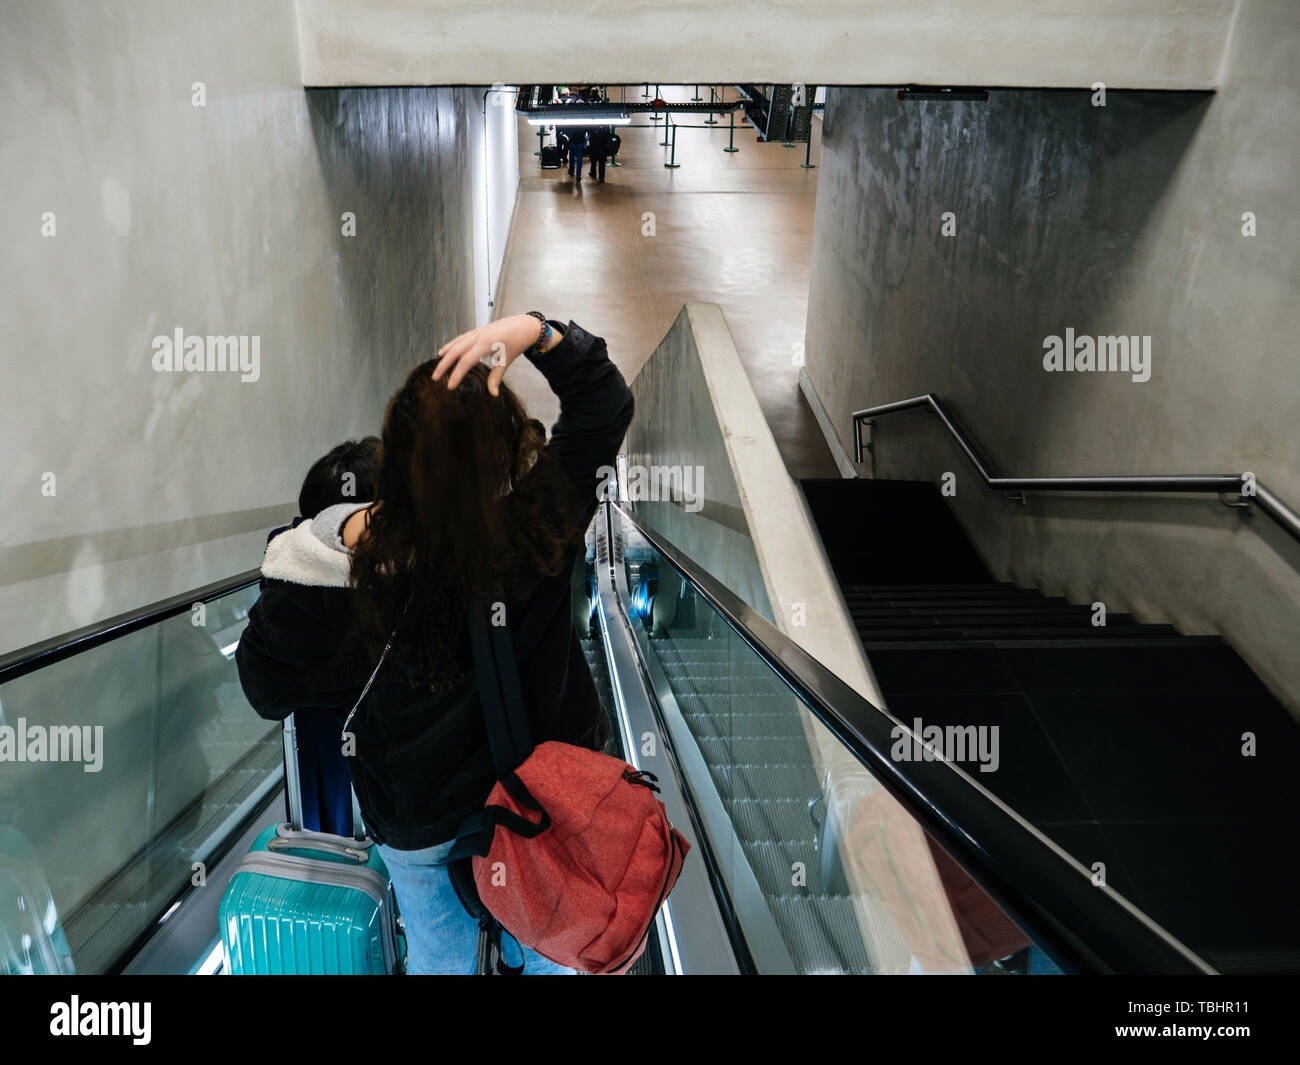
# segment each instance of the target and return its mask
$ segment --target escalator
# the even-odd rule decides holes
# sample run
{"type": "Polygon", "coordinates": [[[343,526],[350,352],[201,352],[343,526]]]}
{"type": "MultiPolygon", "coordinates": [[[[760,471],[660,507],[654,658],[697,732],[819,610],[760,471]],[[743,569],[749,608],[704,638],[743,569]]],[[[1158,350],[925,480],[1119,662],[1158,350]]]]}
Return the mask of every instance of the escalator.
{"type": "Polygon", "coordinates": [[[819,831],[814,817],[822,801],[817,770],[805,738],[798,702],[786,691],[772,690],[769,671],[760,660],[736,660],[730,648],[715,636],[666,636],[652,644],[691,734],[699,748],[744,853],[786,945],[799,959],[798,972],[870,973],[872,969],[857,933],[850,895],[827,890],[818,863],[805,864],[804,884],[792,884],[791,866],[819,851],[819,831]]]}
{"type": "MultiPolygon", "coordinates": [[[[256,599],[258,575],[255,570],[0,657],[0,723],[18,743],[40,736],[52,745],[37,758],[10,756],[0,767],[0,836],[14,839],[30,859],[18,868],[0,849],[0,893],[11,880],[38,880],[50,894],[58,935],[66,938],[77,973],[122,972],[188,896],[207,895],[208,874],[231,852],[243,829],[278,800],[283,778],[279,727],[254,716],[243,696],[233,657],[249,608],[256,599]],[[55,757],[54,736],[100,729],[99,762],[55,757]]],[[[19,937],[0,958],[0,971],[44,971],[39,943],[19,937]]],[[[55,920],[47,915],[45,935],[56,934],[55,920]]],[[[2,906],[21,906],[21,900],[3,896],[2,906]]]]}
{"type": "MultiPolygon", "coordinates": [[[[612,721],[611,751],[657,775],[669,816],[692,845],[691,855],[635,973],[839,973],[1206,972],[1213,968],[1112,887],[1095,887],[1086,869],[954,763],[942,760],[899,763],[888,756],[895,720],[854,692],[632,513],[606,502],[595,518],[584,573],[575,574],[575,620],[598,694],[612,721]]],[[[278,729],[258,719],[243,701],[231,657],[256,590],[256,574],[245,575],[0,659],[0,710],[6,721],[58,723],[73,705],[98,707],[107,750],[132,753],[106,762],[96,791],[78,765],[6,766],[2,829],[30,845],[17,860],[0,848],[0,894],[37,878],[48,886],[47,933],[65,935],[77,972],[220,971],[215,909],[225,878],[260,828],[282,818],[283,782],[278,729]],[[206,625],[191,624],[197,603],[206,605],[206,625]]],[[[13,972],[49,969],[30,946],[0,959],[13,972]]],[[[5,897],[0,932],[13,914],[5,897]]]]}

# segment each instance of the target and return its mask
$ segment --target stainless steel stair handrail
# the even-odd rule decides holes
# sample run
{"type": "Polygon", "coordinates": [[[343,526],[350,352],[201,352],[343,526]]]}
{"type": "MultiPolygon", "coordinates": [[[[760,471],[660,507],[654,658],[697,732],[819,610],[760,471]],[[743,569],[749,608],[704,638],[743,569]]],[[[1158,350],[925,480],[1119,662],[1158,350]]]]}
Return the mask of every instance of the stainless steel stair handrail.
{"type": "Polygon", "coordinates": [[[641,535],[763,660],[823,724],[917,820],[1020,927],[1063,966],[1084,972],[1147,973],[1214,973],[1214,969],[1108,884],[1095,885],[1091,871],[956,765],[944,760],[897,762],[888,754],[898,735],[915,738],[910,727],[854,690],[722,583],[618,503],[607,504],[641,535]]]}
{"type": "Polygon", "coordinates": [[[871,419],[911,409],[928,408],[934,412],[989,488],[1008,492],[1053,491],[1213,493],[1238,495],[1243,501],[1232,506],[1254,503],[1296,541],[1300,541],[1300,515],[1247,473],[1221,475],[1085,476],[1011,478],[994,476],[971,444],[954,423],[936,395],[926,394],[908,399],[854,411],[852,415],[855,462],[863,462],[862,425],[871,419]]]}

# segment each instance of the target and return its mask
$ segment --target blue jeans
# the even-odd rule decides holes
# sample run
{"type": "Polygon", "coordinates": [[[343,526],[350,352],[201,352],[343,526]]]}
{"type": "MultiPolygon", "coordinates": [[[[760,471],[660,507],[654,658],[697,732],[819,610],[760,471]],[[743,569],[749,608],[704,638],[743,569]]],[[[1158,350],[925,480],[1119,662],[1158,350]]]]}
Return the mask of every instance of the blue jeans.
{"type": "MultiPolygon", "coordinates": [[[[476,971],[478,926],[465,910],[455,892],[445,864],[453,844],[449,842],[421,850],[397,850],[380,844],[379,849],[390,873],[407,940],[407,972],[411,975],[434,974],[473,975],[476,971]]],[[[517,966],[522,949],[525,975],[570,975],[574,972],[519,945],[506,933],[502,944],[506,962],[517,966]]]]}

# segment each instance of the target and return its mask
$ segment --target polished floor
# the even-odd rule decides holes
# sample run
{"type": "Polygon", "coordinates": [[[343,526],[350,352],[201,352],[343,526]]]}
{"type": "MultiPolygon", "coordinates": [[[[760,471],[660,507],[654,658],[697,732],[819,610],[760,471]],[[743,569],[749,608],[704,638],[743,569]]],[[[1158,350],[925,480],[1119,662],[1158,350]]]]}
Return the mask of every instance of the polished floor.
{"type": "MultiPolygon", "coordinates": [[[[705,115],[684,115],[676,133],[675,156],[663,144],[662,124],[651,124],[645,114],[633,115],[634,125],[621,129],[620,167],[608,167],[603,185],[584,175],[580,186],[562,170],[540,170],[536,129],[520,121],[520,181],[518,201],[496,301],[498,315],[540,309],[554,317],[573,320],[607,339],[612,358],[629,381],[649,358],[687,299],[720,304],[787,469],[794,477],[832,477],[838,474],[819,428],[798,387],[798,358],[804,338],[818,169],[801,168],[807,147],[757,142],[755,132],[737,112],[734,145],[741,150],[728,154],[729,120],[722,115],[717,126],[704,126],[705,115]],[[664,166],[674,156],[677,168],[664,166]]],[[[537,371],[522,365],[511,369],[511,382],[536,416],[549,424],[558,408],[537,371]]],[[[663,99],[686,102],[696,93],[693,86],[661,86],[663,99]]],[[[640,99],[643,86],[610,88],[613,101],[640,99]]],[[[814,120],[811,163],[819,162],[820,120],[814,120]]],[[[726,89],[726,99],[737,99],[735,89],[726,89]]]]}

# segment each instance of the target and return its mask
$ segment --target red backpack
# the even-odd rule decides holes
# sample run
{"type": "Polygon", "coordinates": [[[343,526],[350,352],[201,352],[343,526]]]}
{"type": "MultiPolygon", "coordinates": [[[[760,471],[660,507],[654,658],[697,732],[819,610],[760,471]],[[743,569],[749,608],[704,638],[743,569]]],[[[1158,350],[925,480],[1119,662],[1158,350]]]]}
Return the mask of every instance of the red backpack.
{"type": "Polygon", "coordinates": [[[533,748],[509,628],[488,625],[486,609],[471,609],[469,627],[475,678],[483,704],[489,742],[498,778],[484,808],[464,822],[447,862],[459,898],[497,949],[496,973],[517,975],[523,968],[506,965],[500,951],[501,927],[523,945],[559,964],[592,974],[623,974],[643,953],[652,923],[679,876],[689,845],[669,822],[653,776],[612,756],[551,740],[533,748]]]}

